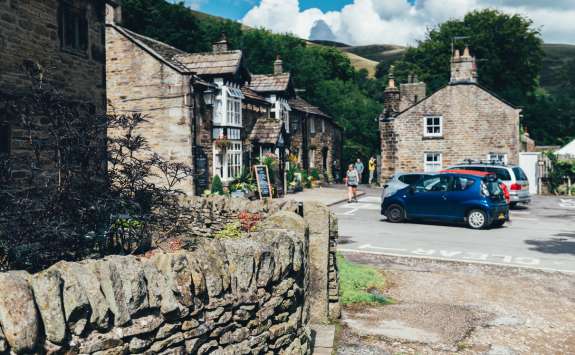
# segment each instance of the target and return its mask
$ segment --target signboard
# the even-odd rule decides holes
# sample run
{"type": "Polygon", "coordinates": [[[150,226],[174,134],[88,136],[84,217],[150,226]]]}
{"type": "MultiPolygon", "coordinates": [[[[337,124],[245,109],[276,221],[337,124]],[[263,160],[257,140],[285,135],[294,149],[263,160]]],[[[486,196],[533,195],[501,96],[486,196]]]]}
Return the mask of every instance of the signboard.
{"type": "Polygon", "coordinates": [[[196,193],[200,196],[203,192],[203,191],[209,188],[209,167],[208,160],[207,156],[203,150],[201,146],[196,146],[194,152],[195,166],[195,170],[194,177],[196,184],[196,193]]]}
{"type": "Polygon", "coordinates": [[[255,176],[258,188],[260,199],[265,198],[272,198],[272,185],[270,181],[268,167],[265,165],[257,165],[254,167],[255,171],[255,176]]]}

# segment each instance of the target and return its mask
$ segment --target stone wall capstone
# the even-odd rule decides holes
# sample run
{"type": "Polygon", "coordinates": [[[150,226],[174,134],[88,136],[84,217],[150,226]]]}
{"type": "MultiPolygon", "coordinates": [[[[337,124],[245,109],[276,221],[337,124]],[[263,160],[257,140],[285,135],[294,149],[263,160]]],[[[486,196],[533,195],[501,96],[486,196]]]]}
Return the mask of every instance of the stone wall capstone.
{"type": "Polygon", "coordinates": [[[195,250],[156,254],[149,257],[117,256],[79,262],[61,262],[35,275],[19,271],[0,274],[0,353],[33,354],[67,353],[72,354],[264,354],[310,354],[309,305],[307,301],[309,278],[307,228],[302,218],[291,212],[282,211],[283,218],[270,217],[270,224],[240,240],[202,238],[195,250]]]}

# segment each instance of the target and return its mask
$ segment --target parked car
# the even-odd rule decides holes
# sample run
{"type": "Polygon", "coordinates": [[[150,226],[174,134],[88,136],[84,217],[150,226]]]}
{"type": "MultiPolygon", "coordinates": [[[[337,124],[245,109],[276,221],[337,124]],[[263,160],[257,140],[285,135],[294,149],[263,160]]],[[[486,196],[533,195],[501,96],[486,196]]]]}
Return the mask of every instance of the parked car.
{"type": "Polygon", "coordinates": [[[381,206],[381,213],[386,216],[388,221],[394,223],[415,219],[449,222],[466,223],[470,228],[479,229],[502,226],[509,218],[509,207],[505,200],[504,195],[497,178],[492,174],[480,177],[476,174],[456,173],[437,173],[424,176],[415,184],[397,191],[392,195],[384,199],[381,206]]]}
{"type": "Polygon", "coordinates": [[[423,176],[430,175],[427,173],[396,173],[383,185],[382,200],[392,195],[397,191],[414,184],[418,182],[423,176]]]}
{"type": "Polygon", "coordinates": [[[493,164],[473,163],[471,164],[461,164],[448,168],[448,170],[459,169],[471,170],[487,172],[493,172],[508,188],[510,196],[510,206],[514,207],[519,203],[527,204],[532,200],[529,191],[529,184],[528,179],[522,168],[518,166],[509,166],[502,164],[493,164]]]}
{"type": "MultiPolygon", "coordinates": [[[[492,175],[496,176],[496,174],[492,172],[487,172],[471,170],[457,169],[453,169],[455,170],[444,170],[440,172],[447,173],[452,173],[471,174],[479,176],[483,176],[492,175]]],[[[500,180],[499,179],[500,186],[503,192],[505,200],[507,204],[510,204],[510,194],[506,184],[500,180]]]]}

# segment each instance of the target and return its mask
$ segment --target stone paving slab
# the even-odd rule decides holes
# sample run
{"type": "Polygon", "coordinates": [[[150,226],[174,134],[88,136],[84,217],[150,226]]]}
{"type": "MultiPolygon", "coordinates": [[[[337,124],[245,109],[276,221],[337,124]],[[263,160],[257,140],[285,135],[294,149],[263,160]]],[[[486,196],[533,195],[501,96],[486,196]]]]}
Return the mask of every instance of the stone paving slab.
{"type": "Polygon", "coordinates": [[[313,354],[326,355],[330,355],[332,354],[335,337],[335,325],[330,325],[312,324],[312,334],[314,347],[313,354]]]}
{"type": "MultiPolygon", "coordinates": [[[[322,187],[310,189],[305,189],[304,191],[293,194],[289,194],[283,199],[289,200],[302,201],[300,202],[315,201],[330,206],[343,202],[347,200],[347,190],[345,186],[340,184],[341,185],[332,185],[328,187],[322,187]]],[[[357,196],[363,196],[365,193],[360,185],[357,196]]]]}

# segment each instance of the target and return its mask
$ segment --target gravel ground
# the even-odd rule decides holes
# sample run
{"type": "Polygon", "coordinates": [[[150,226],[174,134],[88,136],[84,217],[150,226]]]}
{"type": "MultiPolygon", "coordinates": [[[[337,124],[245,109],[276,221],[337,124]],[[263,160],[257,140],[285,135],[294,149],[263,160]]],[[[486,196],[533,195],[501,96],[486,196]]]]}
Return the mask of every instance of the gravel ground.
{"type": "Polygon", "coordinates": [[[348,307],[344,311],[337,354],[487,354],[491,355],[528,354],[575,354],[575,275],[475,264],[361,254],[349,254],[345,256],[353,261],[372,264],[384,271],[390,284],[384,294],[397,302],[392,305],[372,307],[360,306],[348,307]]]}

